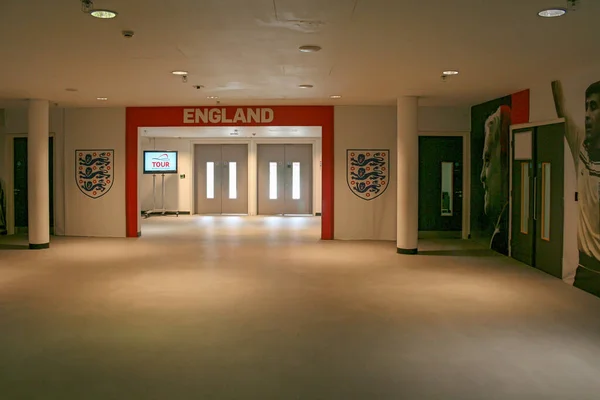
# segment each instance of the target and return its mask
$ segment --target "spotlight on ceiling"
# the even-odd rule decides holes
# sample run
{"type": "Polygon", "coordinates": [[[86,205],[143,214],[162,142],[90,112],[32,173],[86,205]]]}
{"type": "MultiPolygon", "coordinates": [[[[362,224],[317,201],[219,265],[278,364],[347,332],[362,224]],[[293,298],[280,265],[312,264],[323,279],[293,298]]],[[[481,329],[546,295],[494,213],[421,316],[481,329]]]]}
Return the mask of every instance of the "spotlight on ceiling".
{"type": "Polygon", "coordinates": [[[313,85],[307,84],[302,84],[297,87],[305,89],[312,88],[313,88],[313,85]]]}
{"type": "Polygon", "coordinates": [[[330,98],[333,99],[339,99],[343,96],[339,95],[331,95],[330,98]]]}
{"type": "Polygon", "coordinates": [[[187,71],[179,70],[174,70],[176,71],[172,71],[173,76],[174,75],[183,76],[188,75],[188,72],[187,71]]]}
{"type": "Polygon", "coordinates": [[[97,97],[97,100],[100,101],[106,101],[109,99],[106,97],[97,97]]]}
{"type": "Polygon", "coordinates": [[[538,12],[538,16],[545,18],[552,18],[564,16],[567,12],[568,11],[564,8],[547,8],[549,9],[545,9],[538,12]]]}
{"type": "Polygon", "coordinates": [[[90,11],[90,15],[96,18],[103,19],[112,19],[116,17],[117,16],[117,12],[109,10],[103,9],[95,9],[90,11]]]}
{"type": "Polygon", "coordinates": [[[455,70],[447,70],[442,72],[443,75],[448,76],[458,75],[459,73],[459,71],[455,70]]]}
{"type": "Polygon", "coordinates": [[[309,53],[317,52],[321,50],[322,49],[320,46],[314,45],[304,45],[299,47],[300,52],[309,53]]]}

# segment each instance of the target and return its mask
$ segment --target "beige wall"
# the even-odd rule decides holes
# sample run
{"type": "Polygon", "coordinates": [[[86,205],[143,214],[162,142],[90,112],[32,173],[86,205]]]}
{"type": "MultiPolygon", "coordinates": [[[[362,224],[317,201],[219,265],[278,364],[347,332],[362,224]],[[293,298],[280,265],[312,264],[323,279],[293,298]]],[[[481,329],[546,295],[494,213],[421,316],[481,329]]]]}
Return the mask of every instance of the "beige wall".
{"type": "MultiPolygon", "coordinates": [[[[7,221],[14,221],[14,198],[8,194],[13,192],[13,184],[12,180],[13,168],[13,141],[15,137],[26,137],[28,132],[28,109],[26,108],[15,108],[5,109],[4,114],[4,123],[0,128],[0,180],[3,184],[6,191],[7,213],[7,221]]],[[[62,152],[62,143],[64,136],[64,110],[56,107],[51,107],[49,111],[49,134],[52,134],[54,138],[54,159],[55,163],[54,176],[54,201],[55,233],[58,235],[64,235],[64,189],[62,169],[60,169],[63,161],[62,152]]]]}
{"type": "MultiPolygon", "coordinates": [[[[335,172],[334,203],[334,239],[351,240],[396,240],[396,234],[396,139],[397,131],[395,106],[335,106],[334,163],[335,172]],[[368,201],[360,199],[351,192],[346,181],[346,150],[352,148],[377,148],[390,150],[390,164],[391,177],[387,190],[378,198],[368,201]]],[[[438,133],[448,132],[468,132],[470,128],[470,109],[466,107],[419,107],[419,133],[432,132],[438,133]]]]}
{"type": "Polygon", "coordinates": [[[469,132],[471,122],[470,107],[420,107],[419,110],[418,120],[419,132],[469,132]]]}
{"type": "Polygon", "coordinates": [[[78,109],[67,109],[65,113],[64,170],[65,194],[65,235],[72,236],[125,237],[125,108],[80,108],[78,109]],[[75,178],[75,153],[76,149],[114,149],[114,168],[113,185],[109,192],[97,199],[92,199],[83,194],[78,188],[75,178]]]}
{"type": "MultiPolygon", "coordinates": [[[[62,109],[52,108],[51,113],[51,128],[56,137],[55,163],[55,205],[56,233],[60,235],[120,237],[125,236],[125,108],[92,108],[62,109]],[[109,193],[98,199],[90,199],[79,191],[75,179],[75,149],[111,148],[115,150],[115,170],[114,183],[109,193]]],[[[341,106],[335,108],[335,238],[343,239],[394,240],[396,235],[396,180],[393,175],[396,169],[396,111],[394,106],[341,106]],[[392,178],[386,192],[378,198],[367,202],[356,197],[349,189],[346,180],[346,152],[347,148],[390,148],[392,178]]],[[[185,181],[174,175],[166,178],[166,208],[181,211],[191,211],[190,181],[192,177],[190,158],[190,141],[177,139],[156,139],[142,138],[140,145],[145,149],[164,148],[179,150],[180,172],[186,175],[185,181]]],[[[445,108],[434,107],[419,109],[419,131],[468,131],[470,121],[468,111],[462,108],[445,108]]],[[[27,109],[7,110],[6,126],[0,129],[0,154],[5,154],[6,133],[27,133],[27,109]]],[[[152,180],[150,176],[144,176],[139,186],[142,209],[152,208],[152,180]]],[[[157,184],[157,195],[160,195],[160,184],[157,184]]],[[[4,168],[0,172],[0,177],[8,169],[4,168]]]]}
{"type": "Polygon", "coordinates": [[[335,134],[334,139],[335,180],[334,193],[334,233],[335,239],[362,240],[395,240],[396,234],[396,177],[392,175],[396,172],[396,108],[380,106],[335,106],[334,121],[335,134]],[[363,200],[354,195],[349,188],[346,179],[346,149],[359,148],[390,149],[390,170],[392,174],[387,190],[378,198],[368,201],[363,200]]]}

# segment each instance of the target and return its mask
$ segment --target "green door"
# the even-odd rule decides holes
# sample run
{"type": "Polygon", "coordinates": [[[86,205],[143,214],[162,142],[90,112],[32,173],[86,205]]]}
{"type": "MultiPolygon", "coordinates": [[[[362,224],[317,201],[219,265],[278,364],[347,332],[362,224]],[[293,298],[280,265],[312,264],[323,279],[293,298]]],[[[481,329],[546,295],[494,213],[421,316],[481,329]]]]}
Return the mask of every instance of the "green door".
{"type": "Polygon", "coordinates": [[[533,149],[534,129],[513,130],[512,185],[512,216],[511,239],[511,251],[512,257],[530,266],[534,266],[534,250],[535,226],[533,217],[534,205],[532,200],[534,197],[533,149]]]}
{"type": "Polygon", "coordinates": [[[535,255],[535,267],[558,278],[562,278],[564,194],[564,136],[565,128],[564,123],[547,125],[536,128],[535,142],[536,154],[536,200],[534,217],[536,230],[535,255]]]}
{"type": "Polygon", "coordinates": [[[564,192],[564,124],[560,123],[513,131],[512,181],[511,244],[511,253],[512,257],[528,265],[533,266],[547,273],[562,278],[563,236],[564,192]]]}
{"type": "Polygon", "coordinates": [[[463,137],[450,137],[420,136],[419,141],[419,231],[449,232],[462,232],[462,200],[463,184],[462,180],[463,168],[463,137]]]}
{"type": "MultiPolygon", "coordinates": [[[[17,230],[28,227],[28,150],[26,137],[14,138],[13,157],[14,166],[13,164],[14,200],[14,223],[17,230]]],[[[54,228],[53,195],[53,143],[53,137],[49,137],[49,186],[50,190],[49,194],[50,210],[50,227],[54,228]]]]}

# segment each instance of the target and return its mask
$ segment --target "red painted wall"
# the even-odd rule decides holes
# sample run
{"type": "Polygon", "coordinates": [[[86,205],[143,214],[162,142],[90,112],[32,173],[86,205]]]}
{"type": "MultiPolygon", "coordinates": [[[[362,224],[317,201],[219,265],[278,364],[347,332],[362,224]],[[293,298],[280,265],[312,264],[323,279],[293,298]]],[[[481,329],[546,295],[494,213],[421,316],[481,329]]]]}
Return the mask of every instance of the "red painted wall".
{"type": "Polygon", "coordinates": [[[137,230],[137,223],[140,212],[138,208],[138,165],[141,161],[138,157],[139,128],[144,127],[220,126],[322,126],[322,229],[321,238],[325,240],[333,240],[334,212],[333,208],[334,194],[334,110],[332,106],[263,106],[241,107],[235,106],[213,107],[208,106],[193,107],[132,107],[126,109],[126,229],[128,237],[136,237],[140,234],[137,230]],[[273,120],[267,123],[247,122],[232,122],[204,123],[201,119],[197,124],[194,117],[191,123],[184,123],[184,110],[197,109],[217,109],[224,110],[228,119],[233,119],[237,109],[249,109],[268,108],[273,111],[273,120]]]}
{"type": "Polygon", "coordinates": [[[511,124],[519,124],[528,123],[530,118],[530,90],[528,89],[511,95],[511,106],[512,110],[511,115],[511,124]]]}

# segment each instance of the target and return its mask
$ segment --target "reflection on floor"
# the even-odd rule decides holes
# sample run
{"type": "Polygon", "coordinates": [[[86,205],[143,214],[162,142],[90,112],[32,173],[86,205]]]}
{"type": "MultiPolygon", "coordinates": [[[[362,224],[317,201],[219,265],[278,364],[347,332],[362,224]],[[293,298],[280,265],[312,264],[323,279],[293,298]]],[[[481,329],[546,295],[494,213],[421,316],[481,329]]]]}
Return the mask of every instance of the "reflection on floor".
{"type": "Polygon", "coordinates": [[[421,255],[397,256],[394,242],[319,242],[319,218],[178,217],[153,217],[144,221],[142,239],[54,238],[50,251],[20,251],[18,238],[2,239],[0,258],[0,399],[8,399],[512,399],[596,399],[600,390],[600,300],[539,272],[461,240],[425,240],[420,243],[421,255]]]}

